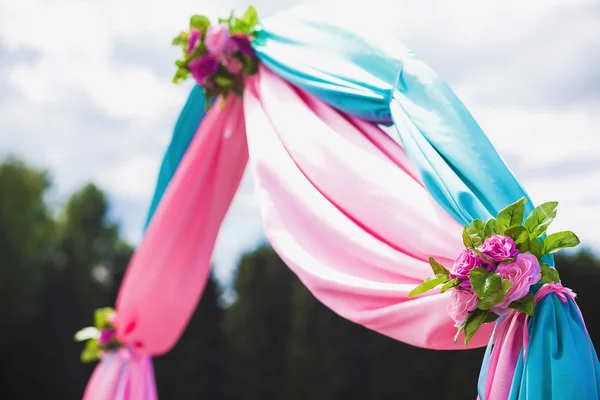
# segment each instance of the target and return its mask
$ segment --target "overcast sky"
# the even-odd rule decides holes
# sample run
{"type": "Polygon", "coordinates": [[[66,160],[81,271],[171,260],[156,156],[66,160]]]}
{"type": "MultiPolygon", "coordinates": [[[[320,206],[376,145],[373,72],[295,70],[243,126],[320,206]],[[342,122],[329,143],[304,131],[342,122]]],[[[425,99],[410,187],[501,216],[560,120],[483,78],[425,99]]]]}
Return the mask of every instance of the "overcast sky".
{"type": "MultiPolygon", "coordinates": [[[[178,50],[170,46],[170,39],[185,27],[191,14],[227,15],[231,7],[243,12],[248,3],[244,1],[166,0],[0,0],[0,156],[15,153],[38,166],[50,169],[54,178],[54,198],[63,202],[69,193],[92,180],[110,195],[112,218],[120,221],[125,236],[133,242],[138,241],[159,165],[175,121],[192,83],[178,87],[170,83],[178,50]]],[[[382,24],[376,10],[380,10],[397,37],[435,69],[450,83],[493,141],[499,151],[536,202],[556,200],[562,203],[554,230],[571,229],[580,235],[586,247],[600,249],[600,128],[600,2],[596,0],[488,0],[396,0],[378,3],[368,0],[371,16],[357,30],[368,29],[368,23],[382,24]]],[[[262,229],[251,181],[247,175],[220,233],[215,255],[217,277],[226,284],[240,252],[262,240],[262,229]]],[[[252,2],[262,15],[303,2],[287,0],[262,0],[252,2]]],[[[352,1],[345,1],[342,7],[347,10],[352,1]]]]}

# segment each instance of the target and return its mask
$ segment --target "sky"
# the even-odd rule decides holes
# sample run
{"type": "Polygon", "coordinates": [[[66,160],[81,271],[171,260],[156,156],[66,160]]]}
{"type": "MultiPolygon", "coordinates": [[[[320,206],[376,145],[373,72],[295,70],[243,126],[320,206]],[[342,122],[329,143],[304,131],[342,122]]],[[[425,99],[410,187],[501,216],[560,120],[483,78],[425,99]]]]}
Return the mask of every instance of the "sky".
{"type": "MultiPolygon", "coordinates": [[[[107,193],[111,206],[111,218],[119,222],[125,237],[133,243],[139,242],[156,175],[175,121],[193,83],[176,86],[170,83],[178,50],[170,45],[171,39],[187,26],[190,15],[227,16],[232,8],[242,13],[249,4],[245,1],[168,0],[0,0],[0,157],[14,154],[37,166],[51,170],[53,178],[52,202],[59,204],[88,181],[96,183],[107,193]]],[[[367,30],[371,24],[388,26],[391,35],[403,42],[444,77],[479,122],[500,153],[536,203],[555,200],[561,203],[554,230],[572,229],[582,238],[583,246],[600,252],[600,161],[600,4],[597,0],[485,0],[371,0],[364,3],[321,1],[332,18],[339,18],[335,10],[355,13],[365,18],[355,29],[367,30]]],[[[239,255],[265,240],[250,175],[246,174],[221,230],[214,254],[216,277],[224,284],[229,283],[239,255]]],[[[252,3],[262,15],[305,2],[290,0],[259,0],[252,3]]]]}

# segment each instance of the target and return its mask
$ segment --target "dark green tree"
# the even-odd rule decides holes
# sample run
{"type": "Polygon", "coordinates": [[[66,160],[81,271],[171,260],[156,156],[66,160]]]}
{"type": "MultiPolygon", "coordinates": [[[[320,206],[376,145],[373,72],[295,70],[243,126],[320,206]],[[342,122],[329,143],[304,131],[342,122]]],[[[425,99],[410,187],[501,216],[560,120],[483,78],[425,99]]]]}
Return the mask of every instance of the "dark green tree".
{"type": "Polygon", "coordinates": [[[155,358],[155,370],[158,387],[159,397],[166,399],[192,400],[197,399],[222,399],[224,390],[229,384],[226,378],[225,364],[226,360],[224,339],[222,331],[223,316],[224,312],[219,303],[220,289],[212,276],[207,283],[200,302],[184,333],[176,345],[168,354],[155,358]]]}
{"type": "Polygon", "coordinates": [[[270,247],[264,246],[242,257],[235,280],[236,301],[227,311],[225,324],[228,343],[228,363],[230,372],[229,397],[236,399],[258,400],[283,399],[285,384],[287,378],[286,363],[286,351],[290,320],[291,284],[297,279],[279,258],[270,247]]]}
{"type": "Polygon", "coordinates": [[[40,298],[46,274],[45,268],[48,264],[54,243],[55,225],[50,213],[44,201],[44,196],[50,185],[48,174],[44,171],[30,168],[20,161],[10,159],[0,165],[0,303],[5,307],[10,306],[10,318],[2,317],[2,328],[0,332],[0,348],[7,345],[14,339],[23,336],[29,325],[41,312],[41,303],[40,298]]]}
{"type": "Polygon", "coordinates": [[[293,289],[292,312],[292,328],[288,340],[288,366],[287,399],[363,399],[368,393],[369,388],[367,364],[369,354],[367,348],[371,332],[362,327],[340,317],[320,303],[314,297],[300,282],[296,281],[293,289]]]}

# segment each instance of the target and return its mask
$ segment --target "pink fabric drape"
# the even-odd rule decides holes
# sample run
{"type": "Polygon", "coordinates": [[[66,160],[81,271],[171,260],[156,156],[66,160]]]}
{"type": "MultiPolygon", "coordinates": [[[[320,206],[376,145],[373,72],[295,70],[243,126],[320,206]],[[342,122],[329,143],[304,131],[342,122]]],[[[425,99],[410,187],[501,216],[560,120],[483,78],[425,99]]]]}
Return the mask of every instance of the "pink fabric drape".
{"type": "Polygon", "coordinates": [[[495,333],[493,341],[493,347],[490,358],[485,391],[485,400],[507,400],[509,396],[518,359],[521,355],[521,349],[528,343],[527,330],[528,316],[523,313],[513,312],[502,321],[498,326],[495,333]]]}
{"type": "Polygon", "coordinates": [[[173,346],[185,328],[199,300],[210,270],[211,255],[220,226],[241,180],[248,158],[242,99],[231,95],[222,108],[218,103],[209,111],[188,149],[161,201],[141,243],[130,262],[117,299],[117,334],[120,341],[132,349],[111,354],[98,365],[86,391],[85,400],[136,399],[153,400],[156,396],[154,382],[151,386],[139,384],[147,378],[153,381],[151,363],[147,355],[163,354],[173,346]],[[133,385],[142,391],[125,390],[119,392],[121,386],[128,387],[133,385]]]}
{"type": "MultiPolygon", "coordinates": [[[[247,85],[244,97],[244,106],[251,164],[261,211],[268,239],[281,257],[318,299],[341,316],[398,340],[417,346],[435,349],[464,349],[462,342],[454,344],[453,339],[456,329],[446,311],[450,294],[430,294],[410,300],[406,297],[412,288],[431,273],[427,260],[430,255],[449,267],[462,248],[461,227],[434,202],[422,185],[401,148],[377,127],[340,114],[316,99],[295,89],[262,66],[260,72],[247,85]]],[[[494,324],[486,324],[469,343],[469,348],[486,345],[494,324]]]]}

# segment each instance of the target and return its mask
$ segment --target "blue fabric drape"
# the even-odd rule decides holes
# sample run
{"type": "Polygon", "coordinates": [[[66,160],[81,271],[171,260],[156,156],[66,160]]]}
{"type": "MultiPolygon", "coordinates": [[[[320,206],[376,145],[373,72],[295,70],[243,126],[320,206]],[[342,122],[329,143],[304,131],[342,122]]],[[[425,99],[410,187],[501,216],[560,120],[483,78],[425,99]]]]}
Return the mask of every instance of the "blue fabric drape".
{"type": "Polygon", "coordinates": [[[600,366],[596,352],[587,332],[576,304],[570,298],[565,304],[553,293],[543,298],[538,304],[529,326],[530,339],[526,359],[520,358],[516,369],[509,400],[530,399],[558,400],[571,399],[599,400],[600,396],[600,366]]]}
{"type": "Polygon", "coordinates": [[[175,125],[171,141],[166,151],[160,168],[154,193],[147,216],[144,229],[148,226],[161,199],[179,164],[198,128],[205,115],[205,99],[203,91],[199,86],[194,85],[175,125]]]}
{"type": "Polygon", "coordinates": [[[252,45],[262,63],[289,82],[319,98],[338,109],[366,120],[388,125],[392,123],[389,107],[390,96],[394,81],[398,71],[398,62],[358,33],[359,29],[353,31],[345,29],[330,21],[332,16],[316,12],[310,7],[297,7],[289,10],[271,15],[262,19],[257,36],[252,45]]]}

